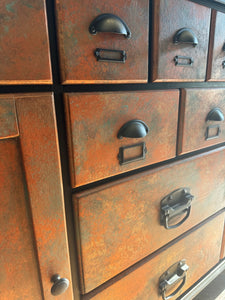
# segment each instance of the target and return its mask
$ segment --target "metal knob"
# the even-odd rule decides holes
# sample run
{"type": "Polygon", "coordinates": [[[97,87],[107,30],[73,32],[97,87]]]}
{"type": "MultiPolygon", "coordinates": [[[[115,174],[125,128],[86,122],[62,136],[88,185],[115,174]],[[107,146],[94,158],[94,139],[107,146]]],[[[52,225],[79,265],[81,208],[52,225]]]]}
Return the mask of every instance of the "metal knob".
{"type": "Polygon", "coordinates": [[[53,275],[51,279],[51,282],[53,282],[53,285],[51,289],[51,293],[54,297],[55,296],[59,295],[65,292],[69,286],[69,280],[65,278],[59,278],[61,277],[57,274],[55,275],[53,275]]]}

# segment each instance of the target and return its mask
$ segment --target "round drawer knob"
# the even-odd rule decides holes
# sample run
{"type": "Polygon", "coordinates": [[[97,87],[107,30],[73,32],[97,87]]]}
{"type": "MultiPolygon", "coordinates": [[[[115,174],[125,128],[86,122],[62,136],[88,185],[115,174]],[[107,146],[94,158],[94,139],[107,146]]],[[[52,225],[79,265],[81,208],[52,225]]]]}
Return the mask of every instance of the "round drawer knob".
{"type": "Polygon", "coordinates": [[[65,278],[59,278],[61,277],[57,274],[55,275],[53,275],[51,279],[51,282],[53,282],[53,285],[51,289],[51,294],[55,296],[59,295],[65,292],[69,286],[69,280],[65,278]]]}

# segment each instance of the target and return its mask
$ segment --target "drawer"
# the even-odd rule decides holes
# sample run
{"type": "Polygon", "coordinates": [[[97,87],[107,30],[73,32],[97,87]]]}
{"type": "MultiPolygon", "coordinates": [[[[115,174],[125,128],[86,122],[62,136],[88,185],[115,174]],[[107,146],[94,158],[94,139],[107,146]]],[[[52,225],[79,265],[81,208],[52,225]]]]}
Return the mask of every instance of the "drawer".
{"type": "Polygon", "coordinates": [[[209,59],[207,71],[207,80],[214,81],[225,81],[225,37],[224,39],[225,31],[225,14],[218,11],[213,10],[212,13],[212,21],[210,37],[209,55],[209,59]]]}
{"type": "MultiPolygon", "coordinates": [[[[122,300],[150,300],[161,300],[163,299],[159,292],[159,278],[163,275],[165,271],[170,270],[171,266],[180,261],[185,260],[186,265],[189,267],[187,271],[183,273],[183,279],[181,274],[177,276],[181,278],[172,285],[173,289],[182,283],[186,277],[186,282],[180,291],[171,299],[177,299],[177,297],[191,286],[219,261],[222,232],[223,228],[224,214],[222,214],[175,244],[155,257],[128,274],[127,276],[109,286],[91,299],[96,300],[115,300],[113,299],[122,300]]],[[[167,290],[165,295],[168,296],[172,292],[167,290]]],[[[88,296],[84,299],[90,299],[88,296]]],[[[175,272],[170,275],[177,273],[175,272]]]]}
{"type": "MultiPolygon", "coordinates": [[[[225,148],[202,155],[137,175],[130,176],[122,180],[93,189],[88,190],[74,195],[73,201],[76,221],[79,232],[79,241],[80,261],[82,261],[81,276],[84,285],[83,291],[87,292],[119,273],[169,242],[206,218],[223,208],[225,203],[225,148]],[[181,225],[171,229],[166,229],[165,215],[161,212],[165,204],[161,205],[161,201],[172,192],[185,188],[189,190],[184,198],[178,196],[177,207],[179,211],[177,223],[184,221],[181,225]],[[194,196],[189,207],[183,205],[190,196],[194,196]],[[163,215],[162,224],[160,224],[160,219],[163,215]]],[[[168,221],[169,226],[176,225],[170,215],[168,221]]],[[[177,209],[174,205],[168,205],[177,209]]]]}
{"type": "Polygon", "coordinates": [[[90,0],[77,1],[71,0],[56,0],[57,18],[58,35],[61,69],[61,76],[63,84],[84,83],[117,83],[140,82],[147,82],[148,76],[148,54],[149,0],[120,0],[110,1],[100,0],[96,1],[90,0]]]}
{"type": "Polygon", "coordinates": [[[179,126],[178,149],[178,153],[181,154],[208,147],[225,141],[225,124],[224,120],[225,110],[225,103],[224,99],[225,95],[225,89],[183,89],[181,93],[181,99],[180,122],[179,126]]]}
{"type": "Polygon", "coordinates": [[[72,186],[78,186],[125,172],[136,168],[141,167],[167,159],[175,156],[178,112],[179,91],[126,92],[102,93],[88,93],[66,94],[65,100],[67,112],[67,119],[70,153],[72,186]]]}
{"type": "Polygon", "coordinates": [[[49,46],[47,28],[47,23],[45,7],[45,0],[31,0],[27,1],[19,0],[15,1],[7,0],[1,0],[0,5],[1,18],[0,19],[0,66],[0,84],[48,84],[52,82],[50,60],[49,46]]]}
{"type": "Polygon", "coordinates": [[[192,2],[184,0],[155,0],[153,6],[153,46],[152,69],[152,81],[204,81],[206,76],[207,55],[208,51],[209,34],[211,10],[208,8],[192,2]]]}

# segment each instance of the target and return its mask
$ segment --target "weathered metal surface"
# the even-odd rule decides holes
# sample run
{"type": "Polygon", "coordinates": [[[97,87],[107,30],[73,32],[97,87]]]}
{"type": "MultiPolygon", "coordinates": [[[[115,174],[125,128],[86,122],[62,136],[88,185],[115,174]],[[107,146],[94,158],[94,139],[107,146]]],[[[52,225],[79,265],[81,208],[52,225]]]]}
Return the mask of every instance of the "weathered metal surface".
{"type": "MultiPolygon", "coordinates": [[[[65,100],[67,111],[67,124],[68,130],[72,185],[78,186],[124,172],[174,157],[176,153],[176,142],[178,111],[179,90],[170,91],[166,91],[131,92],[67,94],[65,100]],[[120,165],[118,157],[120,147],[139,144],[141,142],[145,142],[147,150],[145,155],[145,159],[129,163],[124,165],[120,165]],[[126,138],[118,139],[117,135],[121,127],[129,121],[135,119],[143,120],[149,128],[149,132],[144,138],[126,138]]],[[[141,146],[136,147],[125,150],[125,154],[129,160],[134,156],[141,156],[141,146]]]]}
{"type": "Polygon", "coordinates": [[[153,81],[204,81],[206,76],[207,55],[208,51],[209,33],[211,9],[192,2],[184,0],[176,1],[178,0],[155,0],[153,2],[154,10],[153,24],[153,41],[152,70],[151,72],[153,81]],[[183,28],[190,28],[195,34],[198,40],[198,44],[195,48],[192,44],[174,44],[173,39],[176,32],[183,28]],[[183,63],[190,64],[190,60],[194,60],[192,66],[188,65],[184,66],[178,65],[176,67],[174,59],[176,56],[187,57],[191,59],[179,59],[183,63]]]}
{"type": "Polygon", "coordinates": [[[180,115],[179,133],[178,144],[178,153],[181,154],[200,149],[221,143],[225,140],[225,121],[206,121],[208,113],[215,108],[219,108],[225,116],[225,103],[224,99],[225,95],[225,89],[183,89],[181,93],[182,97],[180,115]],[[206,139],[207,131],[208,126],[209,128],[208,136],[214,136],[218,134],[218,128],[220,131],[219,136],[212,139],[206,139]],[[216,125],[216,128],[211,127],[216,125]]]}
{"type": "Polygon", "coordinates": [[[15,101],[12,96],[10,99],[8,96],[4,96],[0,97],[0,139],[3,139],[11,137],[15,137],[19,135],[18,129],[16,112],[15,107],[15,101]]]}
{"type": "Polygon", "coordinates": [[[0,3],[0,65],[0,84],[12,84],[51,83],[51,73],[49,47],[47,29],[47,24],[44,0],[19,0],[15,1],[11,0],[1,0],[0,3]]]}
{"type": "Polygon", "coordinates": [[[140,300],[145,299],[158,300],[162,300],[162,297],[159,293],[158,288],[159,278],[171,265],[180,260],[185,259],[189,268],[187,272],[187,280],[182,290],[177,296],[182,293],[199,279],[219,261],[220,250],[223,227],[224,214],[222,214],[216,218],[178,242],[157,256],[128,275],[107,288],[92,298],[94,300],[140,300]]]}
{"type": "Polygon", "coordinates": [[[85,1],[61,0],[56,0],[57,25],[60,55],[62,82],[66,84],[77,83],[106,83],[147,82],[148,76],[148,33],[149,11],[148,6],[149,1],[145,0],[103,1],[83,0],[85,1]],[[90,34],[89,27],[92,21],[98,16],[105,13],[110,13],[115,15],[122,19],[127,25],[131,32],[131,38],[129,39],[120,34],[106,33],[98,33],[95,35],[90,34]],[[94,53],[97,48],[116,50],[122,50],[126,52],[127,58],[125,63],[107,62],[103,62],[97,61],[94,53]]]}
{"type": "Polygon", "coordinates": [[[60,299],[72,300],[73,298],[71,275],[66,227],[62,181],[61,174],[60,159],[58,145],[58,139],[53,99],[51,94],[34,94],[32,95],[18,97],[16,100],[16,107],[18,115],[18,119],[20,135],[20,141],[29,196],[36,244],[42,284],[43,287],[44,299],[55,299],[51,292],[52,283],[51,279],[53,275],[58,274],[63,277],[65,277],[70,281],[70,285],[66,292],[60,296],[60,299]]]}
{"type": "MultiPolygon", "coordinates": [[[[159,169],[132,176],[122,180],[93,189],[88,190],[74,196],[73,201],[79,235],[80,260],[82,265],[80,274],[83,284],[83,292],[87,292],[106,281],[183,233],[214,213],[223,208],[225,203],[224,195],[225,191],[225,148],[222,149],[163,167],[159,169]],[[168,194],[181,187],[189,187],[194,198],[191,205],[191,212],[189,218],[179,227],[167,230],[160,223],[160,202],[168,194]]],[[[202,252],[205,247],[200,243],[198,247],[202,252]]]]}
{"type": "Polygon", "coordinates": [[[225,42],[225,37],[224,39],[225,31],[225,14],[218,11],[213,11],[212,14],[212,18],[211,27],[212,25],[210,36],[210,46],[209,59],[207,71],[207,79],[210,81],[225,81],[225,46],[224,48],[225,42]],[[223,64],[224,61],[224,66],[223,64]]]}
{"type": "Polygon", "coordinates": [[[30,216],[29,202],[25,176],[24,175],[19,143],[18,139],[0,140],[0,229],[0,299],[3,300],[25,299],[42,300],[42,291],[39,279],[39,269],[36,254],[32,224],[30,216]]]}

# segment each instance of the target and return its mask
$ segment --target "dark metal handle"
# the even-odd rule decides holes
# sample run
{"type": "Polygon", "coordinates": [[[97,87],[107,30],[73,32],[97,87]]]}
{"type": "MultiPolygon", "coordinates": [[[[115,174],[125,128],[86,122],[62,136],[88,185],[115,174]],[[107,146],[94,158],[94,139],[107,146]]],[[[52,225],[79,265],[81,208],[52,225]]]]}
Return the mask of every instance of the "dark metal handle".
{"type": "Polygon", "coordinates": [[[224,116],[222,112],[219,108],[213,108],[208,114],[206,118],[206,122],[209,121],[221,122],[224,121],[224,116]]]}
{"type": "Polygon", "coordinates": [[[51,282],[53,282],[53,285],[51,289],[51,293],[54,297],[55,296],[59,295],[63,293],[68,289],[69,285],[69,280],[65,278],[59,278],[61,277],[57,274],[53,276],[52,275],[51,282]]]}
{"type": "Polygon", "coordinates": [[[148,134],[149,130],[148,126],[143,121],[139,120],[131,120],[124,124],[120,129],[117,135],[118,140],[119,139],[122,139],[123,137],[130,138],[142,138],[146,136],[148,134]]]}
{"type": "Polygon", "coordinates": [[[126,57],[126,52],[122,50],[115,50],[107,49],[97,48],[94,53],[96,57],[97,61],[110,62],[120,62],[125,63],[127,56],[126,57]],[[108,57],[105,55],[106,53],[108,56],[108,57]],[[109,57],[110,55],[114,57],[109,57]]]}
{"type": "Polygon", "coordinates": [[[175,67],[176,66],[192,66],[194,62],[194,59],[191,57],[184,56],[180,56],[176,55],[174,58],[175,67]]]}
{"type": "Polygon", "coordinates": [[[174,191],[170,194],[165,197],[161,200],[160,209],[160,224],[165,226],[164,227],[167,229],[171,229],[179,227],[182,224],[186,221],[190,214],[191,206],[192,199],[194,198],[190,193],[190,189],[188,188],[182,188],[174,191]],[[177,223],[173,225],[169,225],[169,221],[175,217],[177,217],[185,213],[185,215],[183,219],[177,223]]]}
{"type": "Polygon", "coordinates": [[[183,28],[179,30],[178,30],[174,36],[174,38],[173,40],[174,44],[191,44],[195,47],[197,44],[198,46],[198,40],[194,32],[189,28],[183,28]]]}
{"type": "Polygon", "coordinates": [[[187,271],[189,268],[185,261],[186,260],[181,260],[180,262],[176,263],[169,268],[166,272],[162,274],[159,280],[159,291],[162,296],[163,300],[167,300],[171,298],[177,294],[182,288],[184,285],[186,281],[186,275],[187,271]],[[167,289],[176,284],[180,281],[181,279],[181,283],[170,295],[166,296],[167,289]]]}
{"type": "Polygon", "coordinates": [[[122,19],[115,15],[111,14],[102,14],[98,16],[91,22],[91,23],[89,27],[89,32],[94,35],[98,33],[96,32],[106,32],[110,33],[121,34],[125,36],[126,38],[130,38],[131,37],[131,33],[130,30],[126,24],[122,19]]]}

